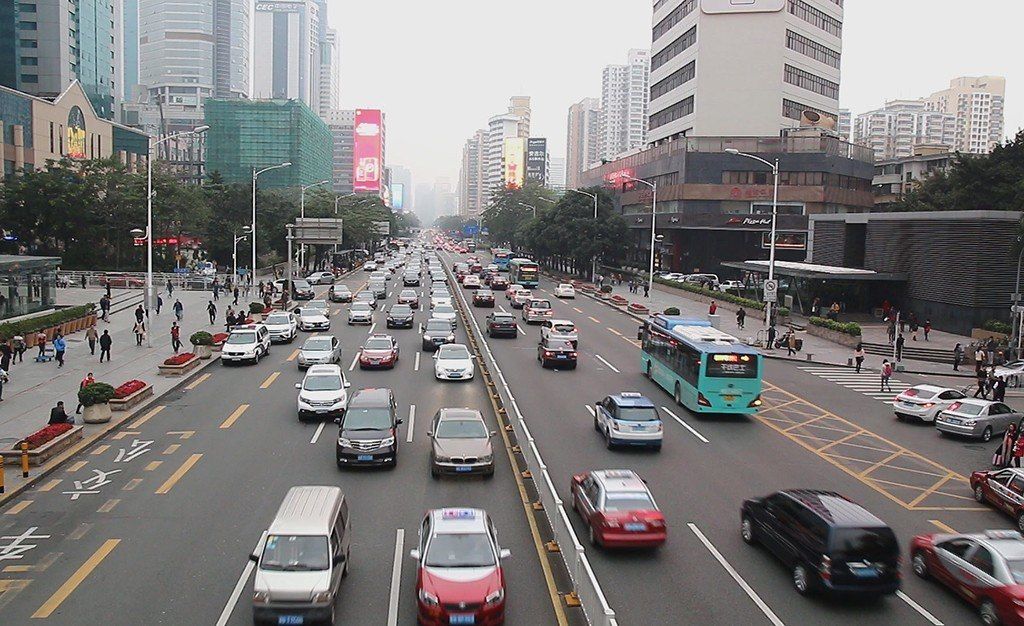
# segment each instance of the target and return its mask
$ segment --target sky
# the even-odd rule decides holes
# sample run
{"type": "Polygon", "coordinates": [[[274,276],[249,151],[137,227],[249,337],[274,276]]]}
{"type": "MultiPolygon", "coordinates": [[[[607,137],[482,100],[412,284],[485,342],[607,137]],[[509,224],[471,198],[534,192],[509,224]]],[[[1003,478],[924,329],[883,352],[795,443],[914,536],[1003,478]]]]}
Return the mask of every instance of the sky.
{"type": "MultiPolygon", "coordinates": [[[[510,2],[467,0],[383,0],[362,4],[329,0],[329,20],[341,39],[341,99],[343,108],[380,108],[386,112],[386,162],[410,168],[414,186],[444,176],[457,185],[463,143],[493,115],[506,111],[511,95],[529,95],[532,99],[531,136],[548,138],[551,157],[565,157],[567,107],[585,97],[600,97],[602,67],[625,62],[628,49],[650,47],[651,0],[517,0],[510,2]]],[[[947,87],[951,78],[963,75],[1002,75],[1007,78],[1006,123],[1008,135],[1024,125],[1024,56],[1020,53],[1019,25],[1024,17],[1024,4],[1011,0],[973,0],[969,3],[951,0],[850,0],[846,2],[840,104],[857,114],[879,106],[889,99],[920,97],[947,87]]]]}

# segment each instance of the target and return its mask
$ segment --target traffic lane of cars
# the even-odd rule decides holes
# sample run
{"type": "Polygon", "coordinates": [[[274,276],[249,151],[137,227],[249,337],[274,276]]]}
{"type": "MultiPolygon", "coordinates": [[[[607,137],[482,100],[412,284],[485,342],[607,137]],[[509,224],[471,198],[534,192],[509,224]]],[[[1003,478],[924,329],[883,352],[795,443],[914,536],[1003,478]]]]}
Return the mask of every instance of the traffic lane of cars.
{"type": "MultiPolygon", "coordinates": [[[[581,351],[588,345],[625,374],[620,376],[603,364],[581,361],[592,365],[548,379],[529,376],[531,364],[502,365],[506,359],[512,362],[524,352],[511,346],[512,340],[489,341],[514,389],[531,389],[519,399],[543,455],[555,475],[598,467],[630,466],[647,478],[669,521],[669,541],[664,550],[671,551],[682,535],[693,533],[683,523],[692,520],[784,620],[799,623],[822,618],[821,611],[828,612],[829,618],[852,622],[873,616],[886,620],[902,619],[924,623],[926,618],[895,597],[878,603],[833,603],[821,600],[794,603],[788,572],[765,553],[744,545],[737,532],[739,507],[744,498],[765,494],[780,488],[805,485],[811,480],[806,468],[812,463],[822,463],[822,470],[814,473],[813,486],[838,490],[878,513],[897,529],[904,547],[913,533],[933,530],[925,517],[900,512],[883,497],[768,430],[748,418],[696,418],[680,407],[672,407],[669,395],[636,373],[637,348],[605,329],[581,327],[581,351]],[[691,425],[712,443],[705,444],[669,418],[666,424],[666,443],[660,456],[629,451],[604,454],[603,441],[592,429],[592,419],[575,392],[567,403],[559,392],[537,393],[553,381],[556,386],[572,385],[574,389],[592,389],[591,403],[612,390],[638,389],[691,425]],[[678,469],[687,466],[697,468],[729,468],[729,472],[699,471],[700,481],[680,483],[678,469]],[[578,441],[587,432],[594,444],[563,449],[557,442],[578,441]],[[529,415],[564,416],[569,420],[529,419],[529,415]],[[673,459],[682,444],[687,446],[683,455],[673,459]],[[730,495],[708,499],[709,493],[730,495]],[[557,451],[545,453],[554,443],[557,451]]],[[[646,606],[657,600],[641,603],[631,594],[617,604],[619,568],[635,565],[638,572],[652,563],[645,555],[600,555],[594,559],[599,575],[615,608],[646,606]]],[[[969,610],[955,601],[916,581],[908,582],[907,593],[919,601],[926,596],[928,606],[947,615],[964,615],[970,620],[969,610]]],[[[577,530],[585,537],[585,529],[578,523],[577,530]]],[[[701,583],[687,582],[691,588],[701,583]]]]}

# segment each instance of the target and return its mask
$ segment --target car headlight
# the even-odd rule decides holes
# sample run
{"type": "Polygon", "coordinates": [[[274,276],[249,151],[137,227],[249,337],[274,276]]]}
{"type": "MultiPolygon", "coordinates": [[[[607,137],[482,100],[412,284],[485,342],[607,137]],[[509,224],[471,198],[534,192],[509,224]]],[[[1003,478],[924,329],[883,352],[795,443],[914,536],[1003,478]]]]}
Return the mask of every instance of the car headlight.
{"type": "Polygon", "coordinates": [[[309,401],[301,396],[299,396],[298,399],[298,404],[301,406],[309,408],[311,406],[310,405],[309,401]]]}
{"type": "Polygon", "coordinates": [[[427,605],[432,606],[437,606],[439,603],[437,596],[426,591],[427,590],[420,589],[419,594],[419,598],[421,602],[427,605]]]}
{"type": "Polygon", "coordinates": [[[451,457],[447,456],[439,455],[435,455],[435,461],[438,462],[443,463],[447,463],[451,461],[451,457]]]}
{"type": "Polygon", "coordinates": [[[503,600],[504,596],[504,589],[499,589],[487,595],[485,599],[485,603],[489,605],[491,604],[495,604],[503,600]]]}
{"type": "Polygon", "coordinates": [[[381,444],[382,447],[385,447],[394,445],[395,441],[395,436],[391,436],[386,438],[382,439],[381,444]]]}
{"type": "Polygon", "coordinates": [[[268,592],[258,591],[253,593],[253,603],[257,605],[262,605],[269,604],[270,600],[268,592]]]}
{"type": "Polygon", "coordinates": [[[338,445],[344,447],[351,447],[351,443],[352,443],[350,439],[342,437],[338,437],[338,445]]]}
{"type": "Polygon", "coordinates": [[[332,404],[332,408],[335,407],[340,404],[342,405],[346,404],[347,398],[344,394],[342,396],[334,400],[334,403],[332,404]]]}
{"type": "Polygon", "coordinates": [[[304,363],[306,362],[306,358],[301,352],[298,356],[298,362],[300,363],[304,363]]]}
{"type": "Polygon", "coordinates": [[[493,453],[489,454],[479,456],[479,461],[485,463],[491,463],[493,460],[493,453]]]}
{"type": "Polygon", "coordinates": [[[332,595],[330,591],[325,591],[314,594],[312,602],[317,604],[328,603],[332,601],[332,595]]]}

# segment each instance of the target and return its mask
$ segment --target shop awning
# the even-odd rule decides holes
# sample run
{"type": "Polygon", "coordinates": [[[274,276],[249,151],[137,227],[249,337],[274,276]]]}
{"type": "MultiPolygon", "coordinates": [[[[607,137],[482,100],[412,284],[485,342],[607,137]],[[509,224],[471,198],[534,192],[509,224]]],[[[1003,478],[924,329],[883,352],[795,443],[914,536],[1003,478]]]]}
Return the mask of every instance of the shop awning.
{"type": "MultiPolygon", "coordinates": [[[[903,273],[887,273],[859,268],[851,268],[790,261],[775,261],[775,275],[809,279],[832,280],[868,281],[908,281],[907,275],[903,273]]],[[[722,262],[722,265],[747,271],[757,273],[767,274],[769,262],[765,260],[750,260],[741,262],[722,262]]]]}

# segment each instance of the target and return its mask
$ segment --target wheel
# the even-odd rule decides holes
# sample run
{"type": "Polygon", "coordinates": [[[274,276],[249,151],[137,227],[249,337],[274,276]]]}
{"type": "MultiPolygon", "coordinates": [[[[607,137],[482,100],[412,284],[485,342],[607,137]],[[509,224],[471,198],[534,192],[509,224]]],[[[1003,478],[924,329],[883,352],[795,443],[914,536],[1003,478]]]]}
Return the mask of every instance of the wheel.
{"type": "Polygon", "coordinates": [[[1001,622],[998,613],[994,604],[991,600],[985,600],[982,601],[979,607],[979,615],[983,624],[987,626],[998,626],[1001,622]]]}
{"type": "Polygon", "coordinates": [[[614,444],[610,435],[610,429],[606,429],[604,433],[606,449],[610,450],[614,449],[614,444]]]}
{"type": "Polygon", "coordinates": [[[492,469],[491,471],[484,474],[484,480],[490,480],[494,478],[494,470],[492,469]]]}
{"type": "Polygon", "coordinates": [[[799,563],[793,567],[792,576],[793,586],[800,595],[808,595],[812,590],[811,574],[803,563],[799,563]]]}
{"type": "Polygon", "coordinates": [[[431,465],[431,470],[430,468],[431,477],[434,479],[439,479],[440,475],[436,467],[432,464],[431,465]]]}
{"type": "Polygon", "coordinates": [[[681,392],[679,384],[677,383],[674,390],[674,400],[677,405],[682,405],[681,398],[681,392]]]}
{"type": "Polygon", "coordinates": [[[594,421],[594,428],[597,432],[601,432],[601,429],[597,418],[595,414],[594,421]]]}
{"type": "Polygon", "coordinates": [[[598,538],[594,530],[592,525],[588,525],[588,532],[589,540],[592,545],[596,547],[600,546],[598,538]]]}
{"type": "Polygon", "coordinates": [[[987,442],[991,440],[993,434],[993,430],[991,426],[985,428],[981,436],[982,442],[987,442]]]}
{"type": "Polygon", "coordinates": [[[745,542],[750,545],[755,545],[757,542],[754,526],[752,521],[748,516],[743,516],[741,522],[741,536],[745,542]]]}
{"type": "Polygon", "coordinates": [[[1024,532],[1024,511],[1019,511],[1016,516],[1016,521],[1018,529],[1024,532]]]}
{"type": "Polygon", "coordinates": [[[983,487],[979,485],[974,488],[973,492],[974,498],[978,503],[983,503],[985,499],[983,487]]]}
{"type": "Polygon", "coordinates": [[[912,554],[912,569],[915,574],[922,579],[929,579],[929,573],[927,563],[923,552],[917,551],[912,554]]]}

